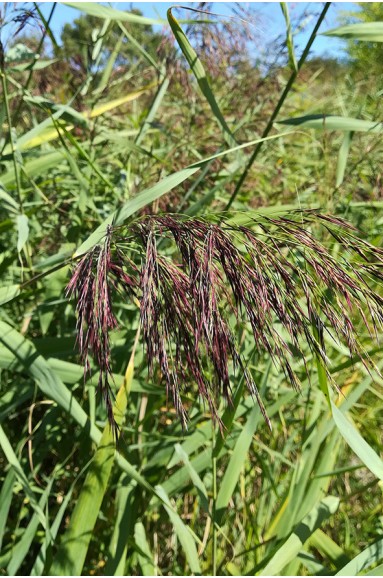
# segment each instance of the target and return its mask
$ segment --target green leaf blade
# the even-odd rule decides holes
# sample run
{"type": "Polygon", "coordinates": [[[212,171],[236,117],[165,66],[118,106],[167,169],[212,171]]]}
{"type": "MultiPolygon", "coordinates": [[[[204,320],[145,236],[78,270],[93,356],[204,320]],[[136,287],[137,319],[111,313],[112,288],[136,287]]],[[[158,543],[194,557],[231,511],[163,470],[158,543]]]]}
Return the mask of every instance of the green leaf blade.
{"type": "Polygon", "coordinates": [[[364,439],[353,425],[338,408],[335,404],[331,402],[333,419],[342,436],[350,447],[373,474],[378,478],[383,481],[383,460],[378,455],[364,439]]]}

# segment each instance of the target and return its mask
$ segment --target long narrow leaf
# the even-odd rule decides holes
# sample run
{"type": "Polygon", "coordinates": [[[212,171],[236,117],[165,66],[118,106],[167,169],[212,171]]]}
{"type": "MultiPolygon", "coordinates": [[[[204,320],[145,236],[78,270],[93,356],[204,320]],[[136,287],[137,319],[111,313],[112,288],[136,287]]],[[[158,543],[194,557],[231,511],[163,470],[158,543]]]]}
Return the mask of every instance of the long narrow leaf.
{"type": "MultiPolygon", "coordinates": [[[[221,483],[217,497],[216,508],[216,513],[218,522],[220,521],[228,505],[233,493],[246,459],[254,434],[259,424],[263,422],[263,416],[259,410],[258,406],[254,406],[237,440],[227,468],[221,483]]],[[[291,399],[291,392],[288,392],[268,409],[269,415],[273,415],[279,411],[281,407],[291,399]]]]}
{"type": "Polygon", "coordinates": [[[371,565],[381,561],[383,558],[383,538],[375,543],[369,546],[359,554],[352,560],[341,569],[336,575],[339,576],[355,576],[370,567],[371,565]]]}
{"type": "Polygon", "coordinates": [[[289,56],[289,64],[291,69],[295,72],[298,70],[297,63],[295,55],[293,35],[292,32],[290,19],[288,6],[286,2],[280,2],[281,9],[285,19],[286,27],[286,42],[288,50],[289,56]]]}
{"type": "MultiPolygon", "coordinates": [[[[115,450],[115,440],[113,431],[108,422],[103,432],[97,451],[91,464],[71,518],[69,526],[64,535],[50,571],[54,575],[81,575],[89,545],[107,487],[114,460],[115,450]]],[[[117,395],[113,410],[116,422],[121,427],[127,405],[134,366],[134,355],[131,357],[124,381],[117,395]]]]}
{"type": "Polygon", "coordinates": [[[344,179],[344,176],[350,149],[351,142],[353,134],[354,133],[350,131],[344,132],[342,143],[338,155],[338,159],[336,171],[336,187],[339,187],[342,183],[344,179]]]}
{"type": "Polygon", "coordinates": [[[0,445],[7,460],[14,472],[25,494],[28,498],[32,507],[36,513],[40,522],[45,529],[47,529],[47,520],[39,504],[34,491],[16,455],[6,434],[1,425],[0,426],[0,445]]]}
{"type": "Polygon", "coordinates": [[[3,482],[0,494],[0,552],[2,549],[2,544],[7,522],[8,515],[10,508],[13,496],[13,489],[15,477],[14,469],[10,469],[7,474],[3,482]]]}
{"type": "Polygon", "coordinates": [[[90,250],[91,248],[102,240],[106,232],[108,225],[112,224],[116,225],[121,224],[136,212],[145,206],[168,192],[191,176],[202,166],[211,160],[221,157],[246,147],[248,147],[265,140],[275,139],[290,133],[287,132],[262,139],[257,139],[216,154],[201,160],[167,177],[152,187],[143,191],[135,197],[127,202],[123,207],[112,214],[100,225],[76,251],[73,256],[75,258],[90,250]]]}
{"type": "Polygon", "coordinates": [[[148,543],[146,537],[145,529],[142,522],[137,522],[135,526],[134,533],[135,542],[139,549],[138,557],[139,561],[142,571],[143,576],[156,576],[155,566],[152,554],[148,543]]]}
{"type": "Polygon", "coordinates": [[[174,511],[172,507],[169,499],[163,487],[158,485],[156,488],[157,493],[162,499],[166,510],[177,534],[190,567],[191,572],[195,574],[200,574],[201,570],[195,542],[189,529],[182,521],[179,517],[174,515],[174,511]]]}
{"type": "Polygon", "coordinates": [[[20,286],[15,284],[16,285],[11,285],[0,287],[0,305],[2,305],[12,300],[18,296],[20,292],[20,286]]]}
{"type": "Polygon", "coordinates": [[[371,121],[349,117],[345,117],[333,115],[317,114],[309,115],[282,120],[277,123],[287,125],[298,126],[305,128],[322,129],[360,132],[379,133],[383,131],[383,123],[379,122],[371,121]]]}
{"type": "Polygon", "coordinates": [[[31,576],[40,576],[45,575],[44,570],[47,560],[48,554],[58,534],[62,521],[71,499],[75,483],[74,482],[67,492],[56,516],[50,528],[50,535],[45,536],[45,540],[36,559],[31,571],[31,576]]]}
{"type": "Polygon", "coordinates": [[[142,25],[158,24],[164,22],[160,20],[145,17],[130,12],[117,10],[97,3],[73,2],[63,2],[63,4],[72,8],[79,10],[84,13],[104,19],[108,19],[118,21],[124,21],[142,25]]]}
{"type": "Polygon", "coordinates": [[[229,145],[234,147],[235,143],[235,140],[226,122],[217,102],[213,92],[209,84],[207,76],[203,66],[201,62],[182,29],[172,13],[172,8],[168,8],[167,15],[170,26],[178,44],[188,63],[197,81],[201,91],[208,103],[217,121],[220,126],[229,145]]]}
{"type": "MultiPolygon", "coordinates": [[[[29,150],[42,145],[58,138],[63,129],[55,125],[54,121],[62,120],[63,114],[67,111],[67,107],[62,106],[59,110],[26,133],[18,139],[18,149],[22,151],[29,150]]],[[[118,98],[99,105],[91,110],[80,113],[76,113],[80,125],[85,122],[90,118],[96,118],[111,110],[136,99],[156,87],[158,83],[154,82],[138,90],[118,98]]],[[[73,130],[76,124],[73,123],[64,125],[67,132],[73,130]]],[[[8,154],[11,152],[10,145],[4,149],[4,154],[8,154]]],[[[3,178],[3,183],[6,183],[3,178]]]]}
{"type": "Polygon", "coordinates": [[[122,474],[120,478],[116,493],[115,506],[115,521],[108,551],[107,562],[105,568],[106,575],[110,575],[119,576],[124,575],[126,559],[128,547],[128,540],[134,529],[134,525],[138,515],[135,497],[136,483],[129,478],[126,474],[122,474]]]}
{"type": "Polygon", "coordinates": [[[363,438],[354,426],[337,407],[336,405],[332,403],[332,413],[335,423],[346,442],[361,460],[370,470],[376,477],[383,481],[383,461],[371,447],[363,438]]]}
{"type": "Polygon", "coordinates": [[[95,245],[101,241],[106,232],[108,225],[112,224],[117,225],[121,224],[125,221],[132,215],[139,210],[168,192],[194,174],[199,168],[186,168],[167,177],[152,187],[141,192],[135,197],[131,199],[121,208],[113,213],[101,224],[75,252],[74,257],[77,257],[91,249],[95,245]]]}
{"type": "Polygon", "coordinates": [[[364,23],[352,24],[332,29],[323,33],[322,35],[339,37],[343,38],[369,42],[383,42],[383,22],[366,22],[364,23]]]}
{"type": "Polygon", "coordinates": [[[282,574],[283,568],[293,560],[297,556],[303,545],[310,537],[317,528],[333,514],[337,511],[339,503],[339,498],[328,496],[321,501],[296,527],[293,532],[280,548],[275,552],[273,557],[260,574],[262,576],[272,576],[282,574]]]}
{"type": "Polygon", "coordinates": [[[184,450],[180,444],[176,444],[174,448],[176,453],[184,463],[187,470],[188,470],[191,479],[198,493],[202,508],[207,512],[209,511],[208,498],[207,491],[205,485],[200,477],[194,468],[189,459],[188,454],[184,450]]]}
{"type": "MultiPolygon", "coordinates": [[[[19,540],[12,550],[12,557],[7,569],[8,576],[15,576],[29,552],[39,526],[40,521],[37,513],[35,511],[27,527],[19,540]]],[[[43,510],[47,503],[54,480],[54,478],[50,478],[49,482],[46,487],[43,494],[40,499],[39,504],[40,509],[43,510]]]]}

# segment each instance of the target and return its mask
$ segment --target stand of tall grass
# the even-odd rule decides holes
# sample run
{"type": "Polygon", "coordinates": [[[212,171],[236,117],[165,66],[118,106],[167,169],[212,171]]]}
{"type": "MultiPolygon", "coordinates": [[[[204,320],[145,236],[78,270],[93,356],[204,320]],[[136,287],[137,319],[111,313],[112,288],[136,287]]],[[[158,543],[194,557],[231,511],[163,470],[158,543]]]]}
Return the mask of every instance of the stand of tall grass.
{"type": "MultiPolygon", "coordinates": [[[[335,77],[324,62],[309,60],[311,47],[322,30],[331,4],[320,5],[306,47],[298,59],[288,6],[280,4],[286,23],[285,47],[265,76],[246,52],[255,32],[245,18],[223,19],[201,6],[181,20],[171,8],[161,34],[150,36],[151,19],[92,3],[76,6],[98,22],[80,55],[66,54],[51,31],[51,19],[62,7],[53,3],[46,19],[37,3],[29,10],[2,5],[2,20],[13,28],[14,40],[1,48],[0,269],[0,449],[0,570],[7,575],[380,575],[383,565],[383,541],[381,431],[382,210],[380,94],[372,77],[356,83],[347,63],[340,64],[335,77]],[[27,35],[29,23],[35,23],[38,37],[27,35]]],[[[346,26],[326,34],[382,42],[381,23],[346,26]]]]}

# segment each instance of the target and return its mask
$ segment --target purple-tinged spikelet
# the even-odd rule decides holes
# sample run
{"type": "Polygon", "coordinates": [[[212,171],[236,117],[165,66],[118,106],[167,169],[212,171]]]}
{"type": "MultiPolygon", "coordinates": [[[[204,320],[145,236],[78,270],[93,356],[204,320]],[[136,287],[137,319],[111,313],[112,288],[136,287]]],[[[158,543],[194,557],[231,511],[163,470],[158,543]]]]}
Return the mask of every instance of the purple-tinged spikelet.
{"type": "Polygon", "coordinates": [[[357,312],[368,329],[376,333],[383,320],[383,298],[371,287],[383,280],[383,251],[358,238],[353,227],[340,219],[310,211],[299,211],[279,219],[259,217],[248,227],[227,223],[218,224],[202,219],[188,219],[173,215],[147,216],[130,226],[108,231],[104,244],[85,255],[77,265],[68,287],[68,294],[77,296],[77,320],[78,341],[86,372],[89,368],[88,355],[91,351],[100,368],[99,388],[105,400],[109,419],[114,423],[110,391],[111,355],[108,334],[117,324],[112,309],[112,291],[121,290],[140,299],[140,319],[150,374],[159,366],[165,385],[184,426],[188,420],[181,394],[188,385],[195,384],[202,399],[206,402],[213,417],[220,420],[216,410],[221,396],[231,402],[230,362],[242,372],[248,389],[257,400],[266,421],[270,424],[255,381],[242,356],[236,336],[238,328],[247,323],[252,333],[256,349],[267,354],[295,388],[300,389],[299,379],[292,367],[292,358],[298,354],[307,365],[304,342],[321,363],[330,379],[325,341],[325,333],[346,343],[352,355],[358,356],[367,366],[372,364],[359,341],[353,321],[357,312]],[[342,246],[344,253],[337,258],[313,236],[312,228],[319,224],[342,246]],[[173,246],[172,258],[159,254],[158,242],[165,239],[173,246]],[[141,264],[135,264],[129,255],[132,243],[141,248],[141,264]]]}
{"type": "Polygon", "coordinates": [[[122,288],[128,293],[133,295],[136,283],[125,271],[125,258],[117,248],[111,253],[111,231],[109,227],[104,244],[96,247],[82,257],[76,266],[67,288],[67,296],[76,296],[77,302],[76,308],[77,316],[77,341],[80,351],[85,375],[90,372],[89,353],[91,352],[100,369],[98,385],[98,389],[105,403],[109,422],[117,436],[117,425],[113,416],[112,395],[110,381],[113,380],[112,374],[109,332],[117,327],[117,322],[112,309],[112,290],[122,288]]]}

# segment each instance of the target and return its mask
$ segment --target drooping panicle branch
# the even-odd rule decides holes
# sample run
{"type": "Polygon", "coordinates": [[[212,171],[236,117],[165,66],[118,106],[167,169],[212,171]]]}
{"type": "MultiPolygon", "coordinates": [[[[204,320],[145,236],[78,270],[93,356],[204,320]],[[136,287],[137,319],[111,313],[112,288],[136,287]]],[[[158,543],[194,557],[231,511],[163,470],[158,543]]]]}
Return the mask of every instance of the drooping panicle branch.
{"type": "Polygon", "coordinates": [[[84,366],[85,377],[90,371],[89,352],[93,355],[100,370],[98,384],[98,390],[102,396],[106,407],[109,422],[117,434],[117,426],[113,414],[112,391],[110,383],[113,379],[112,372],[109,332],[117,327],[117,321],[112,308],[112,295],[113,289],[122,289],[132,297],[136,284],[135,280],[127,274],[126,269],[127,260],[116,247],[112,255],[111,246],[111,239],[112,229],[109,228],[103,246],[97,246],[81,258],[74,270],[72,277],[67,287],[67,296],[74,296],[77,300],[76,310],[77,314],[77,341],[84,366]]]}
{"type": "Polygon", "coordinates": [[[248,389],[257,400],[265,419],[269,422],[252,373],[248,368],[239,344],[239,334],[248,327],[252,334],[256,351],[267,354],[295,388],[301,387],[293,362],[298,356],[308,368],[310,354],[319,360],[330,379],[326,349],[326,336],[345,342],[351,354],[359,357],[367,365],[372,364],[359,341],[355,322],[356,314],[376,335],[383,320],[383,300],[375,287],[383,281],[383,251],[359,239],[354,228],[341,219],[311,211],[298,211],[281,218],[255,217],[246,227],[228,221],[220,224],[203,219],[192,219],[171,215],[147,216],[126,227],[108,231],[104,244],[85,255],[77,265],[68,287],[68,294],[77,296],[77,321],[78,341],[86,371],[89,367],[88,355],[90,350],[100,368],[99,387],[107,405],[109,420],[113,419],[110,400],[111,358],[109,332],[118,325],[112,310],[112,292],[118,290],[140,299],[140,318],[150,374],[158,367],[166,385],[166,390],[185,426],[187,422],[187,412],[183,399],[184,392],[196,385],[199,395],[206,402],[213,417],[219,420],[218,405],[221,397],[231,402],[231,366],[242,374],[248,389]],[[319,242],[313,232],[318,225],[327,234],[327,244],[319,242]],[[328,239],[339,244],[343,252],[335,258],[328,239]],[[133,245],[140,262],[133,260],[131,249],[133,245]],[[158,244],[166,242],[166,250],[158,244]]]}

